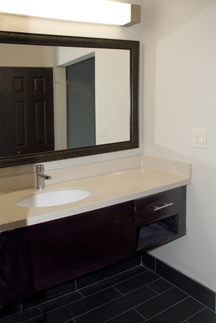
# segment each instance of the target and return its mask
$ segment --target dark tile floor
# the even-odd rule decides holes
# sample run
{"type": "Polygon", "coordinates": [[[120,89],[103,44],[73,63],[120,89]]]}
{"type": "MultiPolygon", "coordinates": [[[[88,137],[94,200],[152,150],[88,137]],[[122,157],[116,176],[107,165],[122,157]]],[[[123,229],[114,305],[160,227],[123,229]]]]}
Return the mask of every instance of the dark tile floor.
{"type": "Polygon", "coordinates": [[[5,317],[0,318],[1,323],[19,323],[23,322],[36,323],[61,323],[65,322],[76,323],[100,323],[104,322],[111,323],[140,323],[144,322],[153,323],[209,323],[216,322],[216,314],[197,301],[156,274],[142,266],[138,266],[78,290],[57,298],[51,301],[44,302],[25,311],[5,317]]]}

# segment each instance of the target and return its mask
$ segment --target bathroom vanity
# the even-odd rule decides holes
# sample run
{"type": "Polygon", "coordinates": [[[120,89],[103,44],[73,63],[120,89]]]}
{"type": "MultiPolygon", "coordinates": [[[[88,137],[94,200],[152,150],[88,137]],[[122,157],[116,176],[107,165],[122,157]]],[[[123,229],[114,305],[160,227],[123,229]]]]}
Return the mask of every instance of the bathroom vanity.
{"type": "Polygon", "coordinates": [[[75,186],[82,183],[82,187],[91,187],[90,182],[94,183],[91,196],[81,201],[64,206],[58,206],[56,212],[51,213],[52,208],[25,208],[7,204],[9,199],[17,199],[29,190],[22,191],[5,194],[4,200],[12,214],[17,210],[17,220],[10,223],[8,229],[6,224],[0,227],[5,229],[0,233],[1,243],[0,255],[1,259],[0,275],[1,279],[0,292],[0,302],[2,306],[11,303],[44,289],[61,283],[133,256],[139,253],[153,248],[178,238],[186,234],[186,185],[190,180],[179,176],[148,170],[137,169],[116,174],[110,174],[73,182],[75,186]],[[107,189],[110,193],[109,198],[100,193],[101,189],[100,184],[107,179],[107,189]],[[125,188],[129,178],[131,183],[125,188]],[[158,186],[159,182],[164,184],[158,186]]]}
{"type": "MultiPolygon", "coordinates": [[[[15,302],[39,291],[110,265],[183,236],[186,232],[186,185],[190,183],[189,171],[186,176],[178,164],[176,173],[171,171],[175,163],[168,161],[168,172],[161,170],[161,159],[156,168],[152,168],[153,160],[138,156],[140,161],[135,165],[118,160],[113,172],[109,169],[105,169],[109,163],[95,164],[96,171],[91,174],[91,165],[84,166],[86,178],[80,174],[80,167],[76,168],[78,173],[74,178],[83,178],[78,180],[69,180],[73,167],[61,167],[53,172],[58,175],[58,180],[52,173],[53,183],[42,190],[44,192],[66,190],[80,190],[92,192],[89,196],[81,200],[60,205],[34,207],[35,205],[21,206],[16,203],[31,195],[37,196],[41,192],[35,188],[27,189],[19,188],[20,181],[24,187],[32,187],[33,179],[30,186],[24,186],[33,175],[32,171],[14,177],[16,191],[11,192],[11,178],[1,177],[0,204],[0,306],[15,302]],[[147,162],[150,166],[141,167],[147,162]]],[[[139,147],[138,97],[139,81],[139,41],[131,41],[111,39],[83,38],[66,36],[0,32],[0,44],[11,53],[17,54],[16,48],[23,49],[21,57],[25,57],[29,67],[41,67],[36,58],[46,56],[55,56],[55,62],[49,62],[49,66],[57,67],[54,74],[56,113],[55,117],[60,123],[56,123],[55,144],[56,150],[33,154],[27,154],[19,148],[0,159],[0,167],[6,167],[44,162],[61,161],[71,158],[129,150],[139,147]],[[62,81],[66,82],[58,67],[71,65],[71,61],[80,58],[81,48],[82,52],[81,58],[94,52],[96,62],[98,53],[107,53],[106,57],[115,57],[113,67],[107,69],[108,61],[104,58],[106,70],[115,72],[108,83],[101,82],[101,76],[95,93],[103,93],[103,112],[106,102],[109,114],[111,105],[120,117],[120,121],[112,119],[112,124],[107,118],[105,126],[109,124],[109,129],[118,129],[114,122],[121,123],[126,119],[127,134],[122,138],[117,136],[111,139],[102,136],[103,141],[94,146],[79,145],[73,149],[67,149],[59,144],[65,136],[64,131],[58,139],[59,131],[67,127],[62,127],[62,105],[65,101],[62,92],[62,81]],[[118,90],[114,85],[115,98],[127,98],[127,102],[116,99],[110,104],[108,99],[113,97],[110,85],[116,77],[116,67],[123,58],[117,58],[117,53],[124,54],[127,59],[119,74],[121,86],[118,90]],[[123,71],[128,75],[130,87],[126,84],[128,92],[122,91],[124,82],[123,71]],[[47,48],[52,49],[52,55],[47,55],[47,48]],[[31,55],[36,49],[41,51],[35,55],[31,55]],[[58,60],[58,66],[54,65],[58,60]]],[[[19,123],[25,111],[25,104],[21,104],[16,118],[13,122],[13,114],[9,110],[5,112],[9,122],[18,129],[23,129],[19,123]]],[[[27,124],[40,140],[44,140],[43,121],[39,122],[39,129],[29,120],[27,124]]],[[[21,147],[28,142],[25,136],[27,132],[22,130],[21,147]]],[[[43,92],[40,79],[36,78],[37,92],[43,92]]],[[[10,64],[13,68],[16,60],[18,66],[22,66],[15,54],[10,64]]],[[[42,103],[36,106],[37,111],[46,111],[42,103]]],[[[11,136],[11,145],[13,148],[15,135],[11,136]]],[[[19,80],[18,92],[23,84],[19,80]]],[[[15,146],[19,144],[17,137],[15,146]]],[[[9,130],[5,127],[5,134],[9,130]]],[[[2,97],[6,96],[3,90],[2,97]]],[[[104,72],[101,67],[97,69],[104,72]]]]}

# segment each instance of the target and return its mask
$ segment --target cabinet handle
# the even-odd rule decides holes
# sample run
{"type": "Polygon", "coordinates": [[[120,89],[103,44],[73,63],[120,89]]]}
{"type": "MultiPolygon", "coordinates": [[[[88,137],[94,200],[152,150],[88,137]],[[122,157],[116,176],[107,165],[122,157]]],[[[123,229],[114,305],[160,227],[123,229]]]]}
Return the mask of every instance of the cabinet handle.
{"type": "Polygon", "coordinates": [[[158,206],[154,206],[154,211],[157,211],[165,208],[173,205],[175,203],[168,203],[170,204],[164,203],[164,205],[159,207],[158,206]]]}

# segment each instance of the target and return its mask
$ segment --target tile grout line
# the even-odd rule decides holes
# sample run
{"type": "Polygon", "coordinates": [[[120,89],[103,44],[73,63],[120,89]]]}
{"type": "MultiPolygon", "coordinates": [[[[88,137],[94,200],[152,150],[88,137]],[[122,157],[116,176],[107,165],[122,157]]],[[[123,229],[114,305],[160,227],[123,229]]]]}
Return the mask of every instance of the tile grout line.
{"type": "Polygon", "coordinates": [[[74,279],[75,285],[75,291],[77,291],[78,290],[77,285],[77,278],[74,279]]]}
{"type": "MultiPolygon", "coordinates": [[[[131,270],[136,269],[134,268],[138,268],[141,266],[139,265],[137,266],[132,268],[125,271],[119,273],[107,278],[100,280],[99,281],[92,284],[88,285],[84,287],[82,287],[79,289],[76,290],[81,290],[92,287],[93,286],[102,282],[105,282],[107,280],[112,279],[112,278],[122,274],[130,271],[131,270]]],[[[145,269],[147,270],[139,274],[134,275],[133,277],[139,276],[140,275],[148,271],[148,269],[145,269]]],[[[128,280],[132,278],[126,278],[128,279],[121,281],[124,282],[128,280]]],[[[144,268],[146,268],[145,266],[144,268]]]]}
{"type": "MultiPolygon", "coordinates": [[[[50,311],[46,312],[42,312],[42,314],[46,315],[47,313],[51,313],[62,308],[67,307],[67,306],[73,304],[71,303],[75,303],[84,299],[85,297],[80,293],[78,292],[80,291],[76,291],[83,297],[80,299],[78,299],[74,301],[68,303],[64,305],[58,307],[50,311]]],[[[38,309],[41,311],[42,311],[40,308],[38,309]]],[[[44,302],[43,304],[45,304],[44,302]]]]}
{"type": "Polygon", "coordinates": [[[156,296],[159,296],[161,294],[159,293],[152,288],[148,285],[146,285],[146,286],[157,294],[156,296]]]}
{"type": "Polygon", "coordinates": [[[127,310],[109,319],[103,322],[104,323],[110,323],[108,322],[122,315],[123,314],[124,314],[132,310],[135,310],[137,314],[139,314],[142,318],[146,319],[144,317],[133,308],[131,308],[127,310]]]}
{"type": "Polygon", "coordinates": [[[112,287],[123,296],[126,296],[124,294],[113,285],[112,287]]]}
{"type": "MultiPolygon", "coordinates": [[[[148,285],[146,285],[139,287],[139,288],[132,291],[124,295],[121,295],[113,300],[110,301],[105,303],[105,304],[99,306],[84,313],[74,317],[73,319],[75,319],[81,316],[93,311],[106,305],[112,303],[112,302],[117,300],[123,297],[127,296],[135,291],[136,291],[148,285]]],[[[155,297],[159,296],[158,295],[154,295],[156,296],[151,297],[147,300],[145,301],[147,301],[154,298],[155,297]]],[[[128,311],[132,309],[135,309],[135,305],[134,307],[131,307],[128,311]]],[[[136,305],[136,307],[142,304],[141,302],[140,304],[136,305]]]]}
{"type": "Polygon", "coordinates": [[[35,307],[43,314],[44,314],[41,309],[37,306],[35,307]]]}
{"type": "MultiPolygon", "coordinates": [[[[126,279],[122,281],[117,283],[114,285],[109,286],[105,288],[101,289],[100,290],[86,296],[83,295],[82,292],[83,289],[88,288],[88,287],[86,287],[76,290],[84,297],[87,297],[92,296],[98,293],[99,292],[105,291],[107,289],[111,287],[113,287],[119,292],[122,294],[117,288],[115,286],[123,283],[129,280],[139,276],[147,272],[145,270],[145,272],[138,274],[137,274],[132,277],[126,279]]],[[[95,284],[89,285],[89,287],[89,288],[97,284],[97,283],[93,283],[95,284]]],[[[98,283],[102,282],[106,280],[107,279],[103,280],[99,282],[98,283]]],[[[122,295],[126,295],[130,293],[130,292],[126,294],[124,294],[122,295]]],[[[148,285],[144,285],[141,287],[146,286],[148,285]]],[[[152,283],[156,281],[152,281],[151,283],[152,283]]],[[[134,291],[138,289],[140,288],[135,289],[134,291]]]]}
{"type": "MultiPolygon", "coordinates": [[[[75,291],[71,292],[55,298],[54,299],[43,302],[32,307],[32,308],[41,306],[41,305],[57,300],[74,293],[77,292],[83,297],[81,298],[86,298],[94,295],[100,292],[102,292],[112,287],[116,290],[123,296],[127,295],[132,292],[130,292],[126,294],[122,294],[115,286],[115,285],[109,286],[94,293],[90,294],[87,296],[86,296],[82,294],[82,290],[89,287],[89,288],[101,282],[103,282],[114,277],[126,272],[130,271],[131,269],[129,269],[125,271],[112,276],[111,278],[109,277],[100,281],[87,286],[79,289],[78,290],[76,282],[75,284],[75,291]]],[[[125,282],[129,280],[139,276],[143,274],[144,273],[148,272],[148,269],[145,269],[147,270],[141,273],[137,274],[136,274],[133,276],[124,280],[123,281],[116,284],[117,285],[125,282]]],[[[135,266],[137,267],[133,267],[132,269],[137,268],[141,266],[135,266]]],[[[76,300],[74,303],[76,302],[82,300],[80,299],[76,300]]],[[[57,307],[60,308],[61,308],[65,306],[64,304],[63,306],[57,307]]],[[[140,289],[141,287],[138,288],[133,291],[140,289]]],[[[73,303],[72,301],[71,303],[68,303],[68,305],[72,303],[73,303]]],[[[144,285],[142,287],[146,286],[148,285],[144,285]]],[[[49,313],[52,312],[51,310],[49,313]]],[[[43,311],[42,313],[44,314],[43,311]]],[[[154,280],[153,282],[155,282],[154,280]]]]}
{"type": "MultiPolygon", "coordinates": [[[[78,292],[83,298],[67,304],[65,305],[63,305],[57,308],[58,309],[65,307],[66,307],[71,304],[79,301],[88,297],[90,297],[96,294],[106,290],[106,289],[113,288],[118,292],[120,293],[119,297],[115,298],[114,300],[116,300],[121,298],[122,297],[129,295],[129,294],[134,292],[146,286],[152,290],[151,288],[147,286],[149,284],[147,284],[133,290],[126,294],[122,294],[115,286],[115,285],[110,286],[100,291],[89,295],[85,297],[80,291],[79,289],[76,291],[74,292],[78,292]]],[[[112,300],[108,302],[95,308],[89,311],[78,316],[75,317],[77,317],[81,316],[85,314],[103,306],[112,302],[113,300],[112,300]]],[[[51,310],[53,311],[46,312],[49,313],[50,313],[56,310],[56,309],[51,310]]],[[[139,274],[132,277],[136,277],[142,274],[144,273],[139,274]]],[[[132,278],[129,278],[129,279],[122,281],[124,282],[132,278]]],[[[44,304],[50,302],[48,301],[46,302],[42,303],[44,304]]],[[[154,296],[154,297],[158,296],[158,294],[154,296]]],[[[60,299],[61,297],[57,298],[55,299],[60,299]]],[[[43,312],[42,312],[42,314],[47,314],[43,312]]],[[[151,282],[152,283],[156,281],[151,282]]],[[[42,311],[41,309],[40,311],[42,311]]]]}
{"type": "MultiPolygon", "coordinates": [[[[151,299],[152,299],[160,295],[161,295],[166,292],[165,290],[163,293],[159,294],[151,288],[147,284],[133,290],[126,294],[122,294],[114,285],[110,286],[105,289],[99,291],[99,292],[89,295],[86,297],[82,295],[79,291],[80,290],[77,290],[78,294],[79,292],[83,298],[67,304],[65,305],[63,305],[57,308],[58,309],[66,307],[71,304],[74,303],[81,301],[81,300],[92,296],[96,294],[106,290],[106,289],[113,288],[118,292],[120,293],[119,297],[116,298],[101,305],[86,312],[74,317],[75,318],[77,318],[101,307],[110,303],[115,300],[117,300],[130,294],[144,287],[148,287],[149,288],[158,294],[150,298],[144,302],[141,303],[130,309],[136,309],[134,308],[142,304],[143,304],[151,299]]],[[[54,312],[56,309],[51,310],[53,311],[46,312],[49,313],[54,312]]],[[[41,312],[43,313],[41,314],[47,314],[45,313],[41,312]]]]}
{"type": "Polygon", "coordinates": [[[156,317],[162,313],[168,310],[174,306],[176,306],[176,305],[181,303],[183,301],[189,298],[189,296],[188,296],[184,298],[180,301],[168,307],[160,312],[153,316],[148,319],[149,320],[155,317],[156,317]]]}
{"type": "MultiPolygon", "coordinates": [[[[155,290],[151,287],[147,285],[150,289],[157,293],[157,296],[161,295],[170,290],[176,287],[177,288],[176,286],[172,286],[164,291],[160,293],[155,290]]],[[[185,294],[186,294],[186,293],[185,292],[185,294]]]]}
{"type": "MultiPolygon", "coordinates": [[[[113,288],[118,291],[121,295],[118,297],[114,299],[115,300],[121,299],[120,298],[130,294],[131,293],[140,289],[141,288],[146,286],[158,294],[154,296],[144,302],[141,303],[132,308],[131,308],[124,312],[118,315],[117,316],[117,317],[122,314],[129,311],[130,310],[134,310],[142,317],[146,320],[146,318],[137,311],[136,308],[137,307],[147,302],[148,301],[157,297],[160,295],[164,295],[162,294],[168,291],[167,290],[159,294],[146,284],[126,294],[122,294],[120,291],[116,289],[114,285],[100,291],[100,292],[105,290],[109,288],[113,288]]],[[[108,304],[112,302],[113,300],[110,300],[112,301],[106,302],[106,303],[88,311],[73,318],[74,320],[79,317],[95,310],[108,304]]],[[[185,298],[162,311],[158,313],[158,314],[151,317],[152,318],[160,314],[176,305],[180,303],[184,300],[190,297],[193,298],[191,296],[184,292],[187,296],[185,298]]],[[[77,289],[77,292],[79,292],[83,298],[83,299],[91,296],[95,294],[97,294],[96,293],[86,296],[88,297],[83,296],[77,289]]],[[[67,304],[57,308],[59,309],[63,307],[67,307],[70,303],[67,304]]],[[[168,289],[169,290],[175,287],[179,289],[179,288],[172,284],[174,286],[168,289]]],[[[77,303],[75,302],[82,300],[80,299],[71,303],[77,303]]],[[[203,310],[204,308],[203,309],[194,314],[195,315],[203,310]]],[[[54,311],[55,310],[48,312],[50,313],[54,311]]],[[[41,314],[45,314],[47,313],[43,313],[41,314]]],[[[133,276],[136,277],[137,275],[133,276]]],[[[158,281],[159,279],[155,280],[158,281]]],[[[150,285],[152,283],[151,281],[150,285]]],[[[114,318],[113,316],[112,320],[114,318]]]]}
{"type": "Polygon", "coordinates": [[[137,313],[147,321],[146,317],[144,317],[141,313],[140,314],[134,306],[133,310],[137,311],[135,312],[137,313]]]}
{"type": "MultiPolygon", "coordinates": [[[[138,265],[117,274],[81,288],[82,289],[77,289],[77,282],[75,278],[75,291],[73,291],[63,295],[36,305],[23,311],[22,304],[20,304],[21,311],[15,314],[14,315],[24,313],[33,308],[37,309],[42,313],[35,316],[28,320],[22,322],[26,322],[31,323],[31,321],[49,313],[51,313],[58,309],[65,308],[69,305],[77,302],[92,296],[98,293],[105,291],[110,288],[112,288],[117,291],[120,295],[118,297],[106,302],[105,303],[77,316],[68,320],[63,322],[76,322],[76,319],[84,315],[113,302],[114,301],[126,296],[144,287],[148,287],[149,289],[155,291],[156,295],[141,303],[136,305],[121,313],[103,322],[108,322],[113,319],[123,314],[133,310],[144,319],[148,321],[149,320],[157,316],[189,298],[194,299],[196,302],[202,304],[203,308],[181,322],[189,323],[189,319],[200,313],[204,310],[207,309],[214,313],[215,312],[198,300],[189,294],[166,279],[161,276],[156,272],[142,265],[138,265]],[[185,294],[185,297],[181,300],[170,306],[148,319],[138,312],[136,308],[141,305],[165,293],[173,288],[175,288],[181,291],[185,294]],[[136,274],[129,278],[123,280],[100,290],[91,294],[85,296],[80,292],[89,286],[89,288],[113,278],[139,267],[147,269],[140,273],[136,274]],[[149,283],[143,285],[131,291],[124,294],[119,290],[115,287],[124,283],[147,272],[152,272],[159,277],[149,283]],[[73,294],[73,293],[77,293],[83,298],[67,303],[50,311],[44,313],[40,308],[40,306],[47,303],[55,301],[73,294]],[[149,285],[160,280],[161,279],[169,283],[171,287],[164,291],[160,293],[155,290],[151,287],[149,285]]],[[[13,315],[14,314],[8,316],[3,318],[3,320],[13,315]]]]}
{"type": "MultiPolygon", "coordinates": [[[[121,294],[120,296],[112,300],[107,302],[92,309],[87,311],[87,312],[81,314],[73,317],[72,319],[75,320],[80,317],[87,314],[88,313],[89,313],[102,307],[108,304],[110,304],[110,303],[119,299],[123,296],[121,294]]],[[[68,305],[67,303],[66,307],[68,305]]]]}
{"type": "Polygon", "coordinates": [[[63,298],[73,294],[73,293],[77,293],[77,292],[83,297],[79,292],[79,290],[75,290],[75,291],[68,293],[58,297],[54,298],[50,300],[45,301],[39,304],[34,305],[36,306],[30,307],[32,308],[39,307],[50,302],[52,302],[58,300],[63,299],[63,298]]]}
{"type": "Polygon", "coordinates": [[[155,297],[161,295],[159,294],[151,288],[147,285],[149,284],[144,284],[146,285],[143,285],[125,294],[122,295],[125,296],[126,296],[134,292],[139,290],[144,287],[147,287],[152,290],[156,293],[158,294],[153,297],[155,297]]]}
{"type": "Polygon", "coordinates": [[[196,299],[196,298],[189,294],[185,291],[179,287],[175,285],[166,279],[161,276],[160,276],[161,278],[165,280],[165,281],[169,283],[174,287],[183,292],[183,293],[189,295],[187,296],[193,299],[197,302],[204,306],[204,308],[206,308],[213,312],[214,313],[215,313],[212,309],[207,306],[200,301],[196,299]]]}
{"type": "MultiPolygon", "coordinates": [[[[143,302],[138,305],[137,305],[134,307],[132,308],[136,310],[136,306],[137,307],[144,304],[150,300],[152,300],[157,297],[162,295],[168,291],[169,290],[170,290],[175,287],[176,286],[172,287],[165,291],[152,297],[147,300],[143,302]]],[[[186,296],[185,300],[187,298],[186,296]]],[[[154,289],[153,291],[155,292],[154,289]]]]}
{"type": "Polygon", "coordinates": [[[207,308],[215,313],[213,310],[212,310],[204,304],[195,298],[179,287],[175,285],[171,282],[165,278],[159,275],[156,271],[156,262],[155,265],[155,271],[148,268],[150,271],[160,276],[160,278],[166,281],[166,282],[170,284],[174,287],[183,292],[183,293],[188,295],[188,297],[190,297],[195,300],[199,303],[203,305],[205,307],[207,307],[207,308]]]}
{"type": "MultiPolygon", "coordinates": [[[[65,294],[54,298],[49,300],[44,301],[39,304],[36,304],[27,309],[23,311],[22,306],[22,299],[20,302],[20,308],[19,312],[12,314],[6,316],[2,318],[5,319],[16,314],[23,313],[31,308],[38,308],[41,312],[41,310],[39,307],[44,304],[60,299],[76,292],[78,292],[83,298],[96,294],[97,292],[94,293],[87,296],[85,296],[79,291],[81,290],[95,285],[99,283],[107,280],[122,274],[130,271],[137,268],[142,267],[146,269],[146,270],[139,274],[134,275],[133,277],[135,277],[149,270],[147,267],[139,264],[135,266],[127,269],[116,274],[110,277],[110,276],[106,278],[92,284],[86,285],[86,286],[79,289],[78,290],[77,283],[77,278],[74,279],[75,283],[75,290],[71,292],[65,294]]],[[[108,287],[106,288],[99,291],[101,291],[105,290],[110,287],[108,287]]],[[[65,306],[62,306],[59,308],[63,307],[65,306]]],[[[121,281],[124,282],[125,280],[121,281]]],[[[72,303],[67,303],[70,304],[72,303]]],[[[42,313],[44,314],[43,311],[42,313]]],[[[141,257],[140,258],[141,260],[141,257]]]]}
{"type": "MultiPolygon", "coordinates": [[[[124,283],[132,279],[141,275],[145,274],[146,272],[142,273],[139,274],[129,278],[121,282],[116,284],[117,285],[124,283]]],[[[157,279],[155,280],[150,283],[147,283],[150,284],[156,281],[157,280],[159,279],[157,279]]],[[[146,285],[148,284],[145,285],[143,286],[147,286],[146,285]]]]}
{"type": "MultiPolygon", "coordinates": [[[[199,313],[200,313],[206,309],[210,309],[209,308],[205,306],[205,307],[194,314],[187,318],[187,320],[188,320],[199,313]]],[[[202,304],[202,303],[201,302],[201,304],[202,304]]]]}

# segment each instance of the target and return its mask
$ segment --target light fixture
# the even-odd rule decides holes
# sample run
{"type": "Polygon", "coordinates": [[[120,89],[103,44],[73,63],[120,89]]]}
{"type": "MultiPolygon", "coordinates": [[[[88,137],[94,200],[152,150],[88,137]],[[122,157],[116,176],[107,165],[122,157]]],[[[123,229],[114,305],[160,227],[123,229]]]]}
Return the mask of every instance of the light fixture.
{"type": "Polygon", "coordinates": [[[140,5],[135,5],[127,3],[105,0],[66,0],[56,1],[38,0],[33,2],[29,0],[6,0],[0,4],[0,13],[7,13],[21,15],[65,20],[94,23],[119,25],[122,26],[131,26],[140,22],[140,5]]]}

